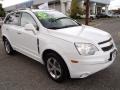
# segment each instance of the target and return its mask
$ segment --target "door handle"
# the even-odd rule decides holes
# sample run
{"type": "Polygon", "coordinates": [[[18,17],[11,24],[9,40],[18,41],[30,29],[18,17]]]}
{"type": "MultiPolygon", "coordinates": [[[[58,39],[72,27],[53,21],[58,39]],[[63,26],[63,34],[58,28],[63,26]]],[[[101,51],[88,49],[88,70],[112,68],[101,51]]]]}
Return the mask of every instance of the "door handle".
{"type": "Polygon", "coordinates": [[[17,32],[18,35],[19,33],[19,35],[23,33],[19,32],[17,32]]]}
{"type": "Polygon", "coordinates": [[[6,32],[7,31],[10,29],[6,28],[6,32]]]}

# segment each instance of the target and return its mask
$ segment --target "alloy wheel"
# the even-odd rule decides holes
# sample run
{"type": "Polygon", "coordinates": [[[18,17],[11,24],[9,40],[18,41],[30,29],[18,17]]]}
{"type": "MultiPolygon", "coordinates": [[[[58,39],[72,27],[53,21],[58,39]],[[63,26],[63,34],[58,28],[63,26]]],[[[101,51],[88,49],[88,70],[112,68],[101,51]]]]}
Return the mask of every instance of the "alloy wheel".
{"type": "Polygon", "coordinates": [[[50,75],[55,79],[56,79],[60,78],[62,73],[61,70],[61,66],[60,65],[55,58],[52,57],[48,59],[47,64],[47,68],[50,75]]]}
{"type": "Polygon", "coordinates": [[[10,53],[10,45],[8,41],[6,39],[5,44],[5,49],[7,53],[10,53]]]}

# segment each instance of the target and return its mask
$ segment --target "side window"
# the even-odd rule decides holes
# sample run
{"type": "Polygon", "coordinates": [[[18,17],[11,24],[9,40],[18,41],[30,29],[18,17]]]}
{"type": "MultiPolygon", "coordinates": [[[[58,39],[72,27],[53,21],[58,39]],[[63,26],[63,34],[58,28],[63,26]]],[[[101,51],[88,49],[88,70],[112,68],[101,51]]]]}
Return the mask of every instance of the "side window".
{"type": "Polygon", "coordinates": [[[21,22],[21,26],[23,26],[23,27],[27,24],[31,23],[32,24],[36,27],[37,27],[37,25],[35,21],[31,15],[27,13],[22,13],[21,22]]]}
{"type": "Polygon", "coordinates": [[[5,21],[5,25],[6,24],[19,25],[20,23],[20,13],[18,11],[17,13],[13,13],[8,16],[5,21]]]}
{"type": "Polygon", "coordinates": [[[12,16],[13,18],[13,13],[9,15],[8,15],[5,21],[5,24],[11,24],[13,21],[12,16]]]}
{"type": "Polygon", "coordinates": [[[20,19],[21,15],[20,12],[16,12],[18,13],[14,13],[13,18],[13,23],[12,24],[16,25],[20,25],[20,19]]]}

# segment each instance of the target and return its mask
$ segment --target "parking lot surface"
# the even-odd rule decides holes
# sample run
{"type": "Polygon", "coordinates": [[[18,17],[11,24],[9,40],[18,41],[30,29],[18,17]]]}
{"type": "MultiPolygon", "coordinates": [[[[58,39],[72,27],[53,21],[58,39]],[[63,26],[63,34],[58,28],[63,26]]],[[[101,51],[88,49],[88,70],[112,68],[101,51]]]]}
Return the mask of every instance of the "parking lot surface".
{"type": "Polygon", "coordinates": [[[16,55],[10,56],[6,55],[1,38],[0,39],[0,90],[120,90],[120,19],[115,18],[117,19],[112,19],[102,20],[96,21],[97,24],[93,26],[102,29],[110,33],[113,37],[115,41],[116,45],[118,49],[118,55],[116,61],[108,68],[95,74],[84,79],[76,79],[68,80],[60,84],[53,81],[49,78],[47,74],[44,66],[37,62],[19,53],[14,54],[16,55]]]}

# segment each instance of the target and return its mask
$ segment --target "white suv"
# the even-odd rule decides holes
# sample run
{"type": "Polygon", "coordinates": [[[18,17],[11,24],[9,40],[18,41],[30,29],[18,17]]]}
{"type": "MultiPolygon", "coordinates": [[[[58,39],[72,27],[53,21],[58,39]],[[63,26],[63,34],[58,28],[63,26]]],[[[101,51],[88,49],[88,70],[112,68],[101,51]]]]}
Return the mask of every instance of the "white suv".
{"type": "Polygon", "coordinates": [[[14,51],[17,51],[33,59],[38,61],[43,64],[44,64],[50,77],[54,80],[58,82],[62,81],[69,77],[70,78],[84,78],[88,76],[106,68],[112,64],[116,57],[116,50],[117,50],[113,40],[110,34],[101,30],[94,28],[89,26],[81,25],[75,21],[63,14],[57,11],[51,10],[37,10],[31,9],[33,10],[21,10],[13,12],[8,15],[7,16],[2,27],[2,36],[6,52],[6,53],[10,55],[14,53],[14,51]]]}

